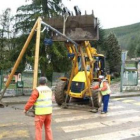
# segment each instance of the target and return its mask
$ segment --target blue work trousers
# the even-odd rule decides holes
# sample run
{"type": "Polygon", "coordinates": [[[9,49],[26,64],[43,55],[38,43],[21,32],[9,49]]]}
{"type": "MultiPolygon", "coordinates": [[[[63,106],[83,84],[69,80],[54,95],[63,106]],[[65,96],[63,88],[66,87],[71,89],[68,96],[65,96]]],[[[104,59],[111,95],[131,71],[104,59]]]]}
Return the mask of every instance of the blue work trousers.
{"type": "Polygon", "coordinates": [[[103,95],[102,98],[103,106],[103,110],[101,111],[106,112],[108,111],[108,106],[110,95],[109,94],[107,95],[103,95]]]}

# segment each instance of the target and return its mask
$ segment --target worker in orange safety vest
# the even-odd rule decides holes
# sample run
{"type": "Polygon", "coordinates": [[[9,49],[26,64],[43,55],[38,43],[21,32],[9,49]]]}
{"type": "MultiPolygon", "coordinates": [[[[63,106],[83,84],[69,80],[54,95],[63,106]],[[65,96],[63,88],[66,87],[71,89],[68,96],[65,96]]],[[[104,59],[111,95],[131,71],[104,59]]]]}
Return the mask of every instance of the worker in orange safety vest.
{"type": "MultiPolygon", "coordinates": [[[[110,88],[108,81],[106,79],[105,80],[103,75],[99,75],[99,84],[94,86],[95,87],[91,87],[91,89],[95,90],[99,90],[97,91],[101,92],[103,105],[103,110],[102,108],[101,114],[104,114],[108,112],[108,105],[111,91],[110,88]]],[[[98,111],[98,109],[93,109],[92,111],[93,113],[97,113],[98,111]]]]}
{"type": "Polygon", "coordinates": [[[42,140],[42,127],[44,124],[45,130],[45,140],[53,140],[51,127],[52,113],[52,91],[47,85],[46,87],[47,79],[46,77],[40,77],[39,80],[39,86],[35,89],[33,91],[29,99],[24,108],[24,113],[26,113],[33,105],[35,108],[35,136],[36,140],[42,140]]]}

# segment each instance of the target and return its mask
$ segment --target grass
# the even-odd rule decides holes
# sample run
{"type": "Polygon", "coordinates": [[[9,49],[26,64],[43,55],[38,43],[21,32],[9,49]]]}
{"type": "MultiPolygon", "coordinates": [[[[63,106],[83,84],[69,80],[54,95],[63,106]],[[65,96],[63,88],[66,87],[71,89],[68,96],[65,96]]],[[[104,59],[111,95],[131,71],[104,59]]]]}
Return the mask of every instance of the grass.
{"type": "MultiPolygon", "coordinates": [[[[16,84],[10,84],[8,87],[8,89],[16,89],[16,84]]],[[[3,84],[2,87],[3,90],[5,88],[5,84],[3,84]]]]}
{"type": "Polygon", "coordinates": [[[115,78],[111,80],[111,84],[114,84],[121,81],[121,77],[116,77],[118,78],[115,78]]]}
{"type": "Polygon", "coordinates": [[[132,63],[128,64],[125,64],[126,67],[136,67],[136,64],[132,63]]]}

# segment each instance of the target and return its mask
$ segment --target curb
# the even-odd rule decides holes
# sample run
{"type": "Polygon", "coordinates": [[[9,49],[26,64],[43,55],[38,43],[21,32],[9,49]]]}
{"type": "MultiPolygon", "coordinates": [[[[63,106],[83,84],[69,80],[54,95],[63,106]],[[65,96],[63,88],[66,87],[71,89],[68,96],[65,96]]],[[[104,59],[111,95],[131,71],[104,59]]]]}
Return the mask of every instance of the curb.
{"type": "Polygon", "coordinates": [[[122,95],[114,95],[110,96],[111,99],[116,98],[120,98],[129,97],[133,97],[140,96],[140,93],[134,94],[123,94],[122,92],[122,95]]]}
{"type": "MultiPolygon", "coordinates": [[[[2,102],[5,106],[17,104],[26,104],[28,100],[24,101],[2,101],[2,102]]],[[[53,103],[54,103],[54,102],[53,101],[53,103]]]]}
{"type": "Polygon", "coordinates": [[[26,104],[28,102],[26,101],[9,101],[11,102],[7,101],[3,101],[2,103],[6,105],[19,104],[26,104]]]}
{"type": "MultiPolygon", "coordinates": [[[[120,95],[111,95],[110,97],[111,99],[118,98],[131,97],[133,97],[140,96],[140,93],[134,94],[123,94],[123,93],[120,95]]],[[[26,104],[28,100],[22,100],[20,101],[2,101],[2,103],[6,105],[17,104],[26,104]]],[[[53,102],[54,104],[54,101],[53,102]]]]}

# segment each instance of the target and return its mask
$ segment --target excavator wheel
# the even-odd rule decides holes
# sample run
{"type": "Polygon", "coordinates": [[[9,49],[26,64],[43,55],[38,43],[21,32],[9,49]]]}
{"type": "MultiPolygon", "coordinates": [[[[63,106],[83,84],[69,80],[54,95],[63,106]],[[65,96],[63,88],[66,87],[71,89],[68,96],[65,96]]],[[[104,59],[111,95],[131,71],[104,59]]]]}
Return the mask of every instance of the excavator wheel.
{"type": "MultiPolygon", "coordinates": [[[[58,105],[62,105],[65,101],[66,96],[65,91],[67,88],[67,81],[65,81],[59,80],[56,85],[54,93],[55,94],[55,98],[56,102],[58,105]]],[[[68,99],[69,101],[69,96],[68,99]]],[[[67,100],[67,102],[68,102],[68,101],[67,100]]]]}
{"type": "Polygon", "coordinates": [[[93,91],[92,94],[94,105],[95,108],[100,108],[102,103],[102,97],[101,93],[97,91],[93,91]]]}

